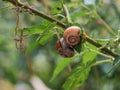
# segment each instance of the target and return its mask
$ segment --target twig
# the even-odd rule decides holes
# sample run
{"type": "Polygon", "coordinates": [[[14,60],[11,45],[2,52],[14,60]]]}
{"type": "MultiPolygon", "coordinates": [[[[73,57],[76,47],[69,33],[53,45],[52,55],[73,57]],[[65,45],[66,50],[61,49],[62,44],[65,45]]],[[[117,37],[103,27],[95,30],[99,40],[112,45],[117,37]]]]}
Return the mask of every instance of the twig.
{"type": "Polygon", "coordinates": [[[19,43],[20,41],[18,37],[19,37],[17,34],[19,26],[19,19],[20,21],[19,16],[19,7],[16,7],[16,21],[15,34],[15,40],[14,38],[15,42],[15,45],[17,49],[19,49],[18,45],[18,41],[19,43]]]}
{"type": "Polygon", "coordinates": [[[56,35],[58,40],[60,40],[61,37],[57,30],[57,27],[55,27],[56,35]]]}
{"type": "Polygon", "coordinates": [[[107,29],[109,33],[113,34],[111,35],[115,35],[115,34],[109,25],[100,17],[96,11],[93,13],[97,16],[95,17],[98,18],[104,25],[107,29]]]}
{"type": "MultiPolygon", "coordinates": [[[[49,15],[47,15],[41,11],[36,9],[36,8],[31,7],[30,5],[25,3],[19,2],[15,0],[5,0],[3,1],[7,1],[11,3],[15,6],[18,5],[19,7],[23,7],[22,8],[31,10],[34,14],[42,17],[45,19],[46,19],[52,22],[56,22],[57,24],[58,25],[64,28],[67,26],[63,23],[53,18],[49,15]],[[16,5],[16,3],[17,3],[17,4],[16,5]]],[[[102,45],[98,43],[89,37],[87,36],[86,38],[88,42],[99,48],[103,46],[102,45]]],[[[103,48],[100,50],[104,51],[104,52],[109,54],[110,55],[114,57],[118,57],[119,55],[106,48],[103,48]]]]}
{"type": "Polygon", "coordinates": [[[97,61],[94,65],[93,63],[93,66],[96,66],[100,64],[107,63],[113,64],[113,61],[110,59],[106,60],[97,61]]]}
{"type": "Polygon", "coordinates": [[[63,5],[64,14],[66,18],[68,23],[72,23],[72,20],[71,20],[69,12],[66,5],[62,3],[63,5]]]}
{"type": "MultiPolygon", "coordinates": [[[[25,52],[24,52],[26,60],[27,65],[31,76],[34,75],[34,71],[32,67],[31,59],[29,55],[25,52]]],[[[25,49],[25,51],[26,51],[26,50],[25,49]]]]}
{"type": "Polygon", "coordinates": [[[72,70],[71,64],[69,64],[68,67],[68,72],[70,73],[72,70]]]}
{"type": "Polygon", "coordinates": [[[15,35],[17,35],[17,33],[19,25],[19,7],[17,7],[16,10],[16,24],[15,31],[15,35]]]}
{"type": "MultiPolygon", "coordinates": [[[[63,8],[65,18],[66,16],[67,23],[72,23],[72,20],[71,20],[69,12],[66,5],[62,2],[64,1],[62,0],[61,1],[63,8]]],[[[71,64],[68,64],[68,72],[70,73],[72,70],[71,64]]]]}
{"type": "Polygon", "coordinates": [[[39,10],[38,10],[35,8],[31,6],[27,3],[17,2],[19,1],[13,0],[5,0],[3,1],[7,1],[11,3],[15,6],[17,5],[18,6],[25,9],[28,9],[33,12],[31,13],[35,13],[34,14],[42,17],[52,22],[56,22],[57,24],[58,25],[62,27],[65,27],[66,25],[58,20],[57,20],[53,18],[49,15],[47,15],[43,12],[39,10]]]}

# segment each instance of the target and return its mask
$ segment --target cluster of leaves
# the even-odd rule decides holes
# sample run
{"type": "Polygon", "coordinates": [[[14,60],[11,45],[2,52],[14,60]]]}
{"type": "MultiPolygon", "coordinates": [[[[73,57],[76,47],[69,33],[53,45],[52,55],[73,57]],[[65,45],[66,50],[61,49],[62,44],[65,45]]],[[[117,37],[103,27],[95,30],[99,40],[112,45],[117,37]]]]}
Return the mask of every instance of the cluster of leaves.
{"type": "MultiPolygon", "coordinates": [[[[70,16],[74,23],[78,25],[79,26],[83,26],[80,28],[84,28],[87,33],[88,34],[92,37],[97,39],[97,42],[101,43],[104,47],[108,47],[119,53],[120,52],[119,47],[119,32],[117,37],[112,35],[107,32],[109,32],[107,24],[105,23],[106,22],[111,25],[113,23],[109,21],[109,17],[112,18],[110,17],[112,16],[107,17],[103,14],[106,13],[102,10],[102,13],[100,7],[103,6],[104,6],[102,9],[105,8],[105,7],[104,3],[97,0],[95,1],[97,2],[89,5],[85,5],[83,1],[82,3],[82,0],[76,1],[72,1],[66,0],[65,4],[66,3],[67,4],[70,14],[70,16]],[[104,17],[106,20],[105,22],[103,21],[104,17]],[[101,16],[97,16],[100,15],[97,13],[100,13],[101,16]],[[103,38],[104,39],[99,39],[99,38],[103,38]],[[101,35],[98,34],[101,33],[101,35]],[[106,33],[106,35],[103,34],[106,33]],[[113,46],[114,44],[114,48],[113,46]]],[[[75,90],[76,87],[80,87],[85,81],[88,77],[91,71],[91,68],[95,65],[97,64],[97,57],[99,62],[104,55],[105,57],[107,56],[100,52],[100,50],[86,42],[83,47],[81,52],[76,54],[74,57],[70,58],[64,58],[61,60],[60,60],[55,69],[52,77],[51,80],[52,81],[70,64],[72,64],[74,69],[69,73],[68,77],[65,82],[63,86],[65,90],[75,90]],[[76,62],[76,58],[79,58],[79,60],[77,63],[78,65],[72,63],[76,62]]],[[[40,45],[41,46],[45,46],[51,39],[51,41],[55,39],[53,39],[56,35],[56,28],[58,29],[57,32],[58,33],[62,34],[64,29],[60,30],[62,29],[56,25],[56,22],[50,22],[46,20],[44,20],[39,24],[35,25],[28,28],[24,28],[24,35],[33,35],[37,36],[32,44],[28,47],[27,52],[27,53],[31,53],[34,49],[40,45]]],[[[52,10],[51,11],[51,15],[53,15],[53,17],[61,21],[66,23],[66,18],[63,14],[62,4],[57,2],[53,2],[54,4],[55,5],[51,6],[52,10]]],[[[116,29],[115,33],[116,32],[117,33],[117,28],[113,26],[112,28],[116,29]]],[[[112,62],[112,58],[110,58],[109,62],[112,62]]],[[[113,24],[118,22],[118,20],[116,20],[113,24]]],[[[20,32],[19,31],[18,29],[18,35],[20,32]]],[[[111,13],[111,12],[112,11],[108,12],[111,13]]],[[[117,65],[119,64],[118,62],[117,65]]]]}
{"type": "MultiPolygon", "coordinates": [[[[77,87],[80,86],[84,83],[88,76],[92,66],[96,63],[95,59],[99,53],[100,54],[101,54],[98,49],[97,49],[91,45],[90,45],[87,43],[88,48],[86,49],[85,50],[86,46],[84,47],[84,51],[83,55],[81,59],[82,60],[78,66],[71,72],[68,78],[65,82],[63,86],[65,89],[66,90],[74,90],[76,86],[77,87]]],[[[38,25],[36,25],[30,28],[25,28],[24,30],[24,34],[30,34],[35,35],[33,34],[38,34],[38,36],[35,43],[34,42],[28,50],[28,52],[33,50],[30,49],[34,49],[36,47],[36,43],[38,46],[39,44],[43,46],[50,40],[55,36],[56,32],[54,28],[55,26],[56,28],[56,23],[52,23],[48,21],[45,20],[38,25]]],[[[72,13],[70,15],[72,19],[78,18],[79,16],[82,17],[82,16],[86,18],[87,14],[91,15],[90,16],[87,22],[83,23],[84,22],[81,22],[82,26],[86,24],[84,23],[88,23],[91,22],[91,19],[98,19],[98,21],[104,25],[105,22],[100,20],[103,20],[98,15],[96,11],[96,7],[97,9],[101,3],[96,3],[97,6],[92,5],[88,7],[81,2],[79,2],[78,5],[80,5],[84,8],[82,9],[84,10],[78,9],[72,13]]],[[[78,56],[77,55],[72,58],[65,58],[61,60],[60,61],[55,70],[52,77],[51,81],[56,78],[57,75],[68,65],[72,62],[73,62],[76,57],[81,56],[82,55],[78,53],[78,56]]],[[[59,19],[60,14],[62,17],[62,5],[60,4],[58,5],[57,3],[57,6],[55,5],[52,11],[53,14],[55,14],[55,18],[58,19],[59,19]]],[[[80,7],[78,6],[75,7],[76,2],[72,2],[72,4],[68,4],[68,7],[74,10],[73,7],[76,8],[80,7]]],[[[103,43],[102,41],[103,46],[104,45],[109,42],[107,41],[103,43]]],[[[65,22],[65,18],[64,18],[60,20],[64,22],[65,22]]],[[[76,22],[79,26],[81,24],[76,21],[76,22]]],[[[105,27],[103,28],[107,28],[105,23],[105,27]]],[[[63,33],[61,32],[59,31],[59,33],[63,33]]],[[[109,59],[112,60],[112,59],[113,58],[109,59]]],[[[110,32],[112,32],[111,30],[110,32]]]]}

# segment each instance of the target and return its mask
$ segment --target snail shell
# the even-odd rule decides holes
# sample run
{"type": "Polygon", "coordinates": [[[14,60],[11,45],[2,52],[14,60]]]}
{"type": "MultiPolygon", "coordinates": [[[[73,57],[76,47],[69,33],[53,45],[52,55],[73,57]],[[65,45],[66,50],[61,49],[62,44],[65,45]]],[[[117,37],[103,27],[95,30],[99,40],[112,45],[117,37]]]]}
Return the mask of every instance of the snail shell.
{"type": "Polygon", "coordinates": [[[62,48],[58,50],[61,56],[66,57],[73,57],[74,55],[74,50],[70,47],[64,49],[62,48]]]}
{"type": "Polygon", "coordinates": [[[56,42],[56,49],[63,48],[63,49],[68,47],[64,39],[65,38],[62,38],[56,42]]]}
{"type": "Polygon", "coordinates": [[[63,37],[64,38],[66,43],[71,46],[77,45],[80,41],[80,32],[81,34],[80,29],[78,26],[70,26],[72,27],[68,27],[64,32],[63,37]]]}
{"type": "Polygon", "coordinates": [[[63,38],[62,38],[56,42],[56,48],[60,55],[64,57],[70,57],[74,56],[74,52],[73,48],[70,47],[66,45],[66,44],[63,38]]]}

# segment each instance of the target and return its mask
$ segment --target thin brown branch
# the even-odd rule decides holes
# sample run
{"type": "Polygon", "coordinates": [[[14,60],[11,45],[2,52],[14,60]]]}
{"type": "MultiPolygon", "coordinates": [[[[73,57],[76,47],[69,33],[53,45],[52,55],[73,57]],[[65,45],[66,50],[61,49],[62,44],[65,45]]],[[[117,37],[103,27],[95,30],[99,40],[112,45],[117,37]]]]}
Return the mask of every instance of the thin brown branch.
{"type": "Polygon", "coordinates": [[[34,71],[32,67],[31,59],[29,55],[26,53],[25,54],[26,62],[31,76],[34,75],[34,71]]]}
{"type": "MultiPolygon", "coordinates": [[[[49,15],[47,15],[43,12],[39,10],[38,10],[35,8],[31,6],[27,3],[18,2],[17,0],[5,0],[3,1],[7,1],[11,3],[15,6],[17,6],[21,7],[25,9],[29,9],[29,10],[33,12],[31,13],[34,13],[36,15],[43,17],[43,18],[48,20],[52,22],[56,22],[57,24],[58,25],[64,28],[67,26],[63,23],[53,18],[49,15]]],[[[89,37],[87,35],[87,42],[88,42],[99,48],[103,46],[97,42],[89,37]]],[[[119,55],[113,52],[107,48],[103,47],[105,48],[101,48],[101,50],[110,55],[114,57],[120,56],[119,55]]]]}
{"type": "Polygon", "coordinates": [[[42,17],[52,22],[56,22],[57,24],[58,25],[62,27],[65,27],[65,24],[61,22],[60,21],[53,18],[49,15],[47,15],[43,12],[39,10],[38,10],[35,8],[31,6],[27,3],[18,2],[17,0],[5,0],[3,1],[7,1],[11,3],[15,6],[17,6],[21,7],[25,9],[28,9],[33,12],[31,13],[35,13],[34,14],[42,17]]]}

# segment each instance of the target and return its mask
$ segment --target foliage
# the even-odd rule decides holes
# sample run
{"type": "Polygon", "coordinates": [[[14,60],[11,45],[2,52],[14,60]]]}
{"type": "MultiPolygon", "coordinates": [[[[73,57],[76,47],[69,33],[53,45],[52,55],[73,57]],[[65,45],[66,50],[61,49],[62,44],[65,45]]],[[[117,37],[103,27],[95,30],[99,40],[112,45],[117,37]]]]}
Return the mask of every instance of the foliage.
{"type": "MultiPolygon", "coordinates": [[[[97,48],[94,44],[92,46],[90,42],[83,43],[75,47],[75,55],[71,58],[65,58],[61,57],[55,49],[55,43],[59,37],[55,34],[62,36],[63,32],[66,27],[61,27],[58,23],[53,21],[49,21],[49,19],[45,18],[40,18],[44,16],[38,17],[36,13],[30,11],[30,10],[19,8],[23,11],[17,12],[19,6],[15,8],[12,4],[8,3],[10,0],[5,0],[8,2],[2,1],[0,1],[0,30],[0,46],[1,44],[0,53],[1,58],[0,63],[0,78],[8,79],[13,85],[17,85],[21,81],[29,86],[30,89],[35,88],[33,82],[29,85],[31,79],[33,74],[37,76],[42,80],[43,80],[46,85],[54,90],[63,90],[61,89],[69,90],[73,90],[77,89],[82,90],[88,90],[87,86],[90,87],[89,90],[105,90],[105,88],[110,89],[109,85],[107,86],[109,79],[113,83],[119,82],[118,77],[119,79],[119,66],[120,58],[111,56],[112,55],[103,51],[104,47],[119,55],[120,51],[120,32],[119,28],[120,24],[120,17],[119,19],[120,14],[119,9],[120,1],[108,0],[110,2],[106,2],[102,0],[94,0],[90,2],[87,0],[61,0],[57,1],[49,0],[41,0],[35,1],[31,0],[27,0],[27,2],[37,6],[40,10],[45,12],[47,17],[51,16],[50,18],[56,19],[62,23],[66,23],[66,26],[75,25],[80,26],[81,29],[97,43],[101,43],[101,47],[97,48]],[[15,47],[15,41],[19,45],[25,45],[24,51],[18,51],[15,47]],[[72,69],[72,70],[68,72],[67,68],[68,64],[72,69]],[[19,40],[13,40],[13,36],[18,36],[17,39],[19,40]],[[17,18],[15,18],[18,12],[20,17],[17,18]],[[107,78],[103,79],[105,76],[113,78],[111,79],[107,78]],[[11,32],[15,29],[18,33],[11,32]],[[19,18],[19,22],[17,24],[18,18],[19,18]],[[16,24],[19,26],[15,28],[16,24]],[[23,29],[23,36],[21,33],[23,29]],[[115,63],[112,65],[108,63],[115,63]],[[12,14],[7,14],[12,12],[12,14]],[[99,84],[102,82],[104,84],[99,84]],[[100,69],[93,69],[98,68],[100,69]],[[13,10],[10,9],[13,8],[13,10]]],[[[113,84],[111,88],[116,90],[120,89],[119,85],[113,84]]]]}

